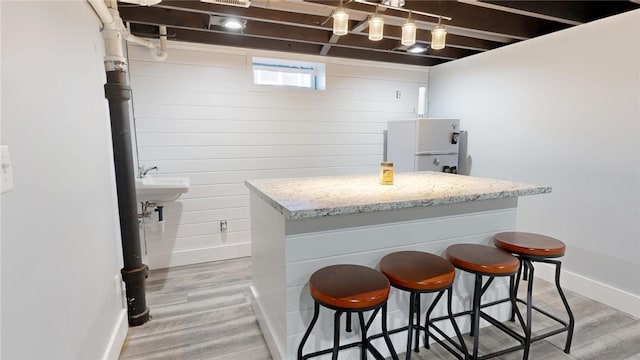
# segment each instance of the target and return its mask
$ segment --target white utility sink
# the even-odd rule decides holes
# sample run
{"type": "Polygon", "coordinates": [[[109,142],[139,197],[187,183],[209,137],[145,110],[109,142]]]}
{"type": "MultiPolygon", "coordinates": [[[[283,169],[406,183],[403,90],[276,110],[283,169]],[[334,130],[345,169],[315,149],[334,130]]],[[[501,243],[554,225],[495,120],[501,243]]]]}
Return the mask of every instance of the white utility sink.
{"type": "Polygon", "coordinates": [[[150,202],[158,204],[174,201],[180,197],[183,193],[187,192],[190,186],[189,178],[185,177],[159,177],[147,176],[143,178],[136,178],[135,183],[137,198],[138,202],[150,202]]]}

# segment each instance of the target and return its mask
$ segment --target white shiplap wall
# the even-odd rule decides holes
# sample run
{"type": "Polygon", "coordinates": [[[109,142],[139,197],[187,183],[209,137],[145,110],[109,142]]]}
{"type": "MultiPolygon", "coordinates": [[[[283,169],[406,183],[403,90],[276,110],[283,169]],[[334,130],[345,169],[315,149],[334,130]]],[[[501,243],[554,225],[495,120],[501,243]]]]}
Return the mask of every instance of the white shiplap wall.
{"type": "Polygon", "coordinates": [[[157,176],[189,176],[192,186],[190,191],[166,207],[166,231],[160,234],[153,225],[146,229],[147,263],[155,268],[250,255],[250,229],[248,192],[244,185],[245,179],[376,173],[383,154],[383,134],[387,121],[414,117],[419,86],[427,86],[428,68],[229,48],[178,43],[170,43],[169,58],[163,62],[152,61],[147,49],[136,46],[129,46],[130,75],[140,165],[158,165],[160,170],[157,176]],[[327,63],[327,91],[260,87],[252,84],[251,56],[260,56],[327,63]],[[228,220],[228,229],[225,234],[219,231],[219,220],[228,220]]]}

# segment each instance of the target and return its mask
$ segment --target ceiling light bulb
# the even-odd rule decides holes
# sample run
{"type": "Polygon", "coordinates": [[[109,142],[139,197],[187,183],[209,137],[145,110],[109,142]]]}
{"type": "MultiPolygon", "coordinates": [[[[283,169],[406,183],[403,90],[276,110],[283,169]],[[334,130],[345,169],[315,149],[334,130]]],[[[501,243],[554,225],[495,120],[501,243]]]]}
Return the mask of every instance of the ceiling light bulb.
{"type": "Polygon", "coordinates": [[[416,45],[407,49],[407,52],[415,54],[427,52],[427,48],[421,45],[416,45]]]}
{"type": "Polygon", "coordinates": [[[228,29],[237,30],[242,29],[243,27],[243,25],[241,21],[237,19],[233,18],[229,18],[231,19],[227,19],[223,22],[223,26],[228,29]]]}
{"type": "Polygon", "coordinates": [[[445,40],[447,32],[445,28],[442,25],[438,24],[431,32],[432,36],[431,47],[432,49],[437,50],[445,48],[445,40]]]}
{"type": "Polygon", "coordinates": [[[370,19],[368,23],[369,27],[369,40],[376,41],[381,40],[383,37],[383,33],[384,19],[379,16],[375,15],[370,18],[370,19]]]}
{"type": "Polygon", "coordinates": [[[416,40],[416,24],[407,20],[408,21],[404,23],[402,27],[402,37],[401,41],[402,45],[409,46],[415,44],[416,40]]]}
{"type": "Polygon", "coordinates": [[[343,9],[339,8],[332,14],[333,22],[333,34],[339,36],[348,34],[348,24],[349,16],[347,12],[343,9]]]}

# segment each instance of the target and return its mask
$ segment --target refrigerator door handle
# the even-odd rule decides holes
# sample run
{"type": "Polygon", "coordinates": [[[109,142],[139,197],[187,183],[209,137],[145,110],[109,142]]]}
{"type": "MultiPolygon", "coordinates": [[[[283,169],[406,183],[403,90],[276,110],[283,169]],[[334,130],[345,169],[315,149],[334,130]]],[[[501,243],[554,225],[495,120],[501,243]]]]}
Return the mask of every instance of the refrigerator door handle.
{"type": "Polygon", "coordinates": [[[457,152],[437,151],[426,151],[422,152],[417,152],[416,151],[415,156],[423,156],[442,155],[454,155],[458,154],[457,152]]]}

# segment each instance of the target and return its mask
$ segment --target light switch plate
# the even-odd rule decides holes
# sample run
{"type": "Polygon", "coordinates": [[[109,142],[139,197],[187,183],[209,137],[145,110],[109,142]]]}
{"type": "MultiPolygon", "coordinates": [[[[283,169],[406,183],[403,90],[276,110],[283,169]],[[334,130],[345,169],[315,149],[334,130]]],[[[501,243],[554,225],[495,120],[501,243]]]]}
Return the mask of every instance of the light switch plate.
{"type": "Polygon", "coordinates": [[[0,171],[1,178],[0,183],[0,193],[4,193],[13,189],[14,187],[13,177],[8,145],[1,145],[0,148],[1,152],[0,171]]]}

